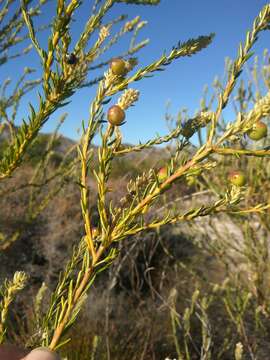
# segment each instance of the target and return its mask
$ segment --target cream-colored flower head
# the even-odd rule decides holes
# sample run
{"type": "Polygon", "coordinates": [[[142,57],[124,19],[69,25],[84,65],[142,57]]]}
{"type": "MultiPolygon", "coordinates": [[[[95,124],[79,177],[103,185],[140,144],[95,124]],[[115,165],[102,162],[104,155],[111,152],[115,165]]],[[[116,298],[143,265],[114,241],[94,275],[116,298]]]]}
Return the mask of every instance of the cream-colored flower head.
{"type": "Polygon", "coordinates": [[[124,111],[125,110],[131,106],[138,100],[139,96],[139,91],[131,88],[130,89],[126,89],[118,101],[117,105],[121,107],[124,111]]]}
{"type": "Polygon", "coordinates": [[[61,358],[54,352],[47,348],[40,347],[33,350],[24,358],[21,360],[61,360],[61,358]]]}

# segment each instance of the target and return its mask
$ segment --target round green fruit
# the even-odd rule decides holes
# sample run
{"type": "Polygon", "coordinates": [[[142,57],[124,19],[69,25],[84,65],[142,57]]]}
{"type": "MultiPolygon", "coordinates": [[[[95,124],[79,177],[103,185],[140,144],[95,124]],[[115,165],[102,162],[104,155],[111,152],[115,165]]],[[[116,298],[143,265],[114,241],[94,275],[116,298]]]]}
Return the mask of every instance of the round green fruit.
{"type": "Polygon", "coordinates": [[[163,167],[159,169],[158,174],[158,180],[162,182],[163,181],[167,178],[167,171],[166,167],[163,167]]]}
{"type": "Polygon", "coordinates": [[[126,65],[125,61],[119,58],[118,58],[111,60],[111,64],[110,67],[114,75],[123,76],[126,74],[126,65]]]}
{"type": "Polygon", "coordinates": [[[196,178],[193,176],[188,176],[187,178],[187,182],[188,186],[194,186],[196,183],[196,178]]]}
{"type": "Polygon", "coordinates": [[[235,170],[230,173],[228,177],[230,182],[234,185],[240,187],[245,185],[246,183],[246,178],[243,172],[241,171],[235,170]]]}
{"type": "Polygon", "coordinates": [[[116,105],[112,105],[114,106],[110,107],[107,114],[107,118],[110,124],[116,126],[118,126],[122,124],[125,118],[125,113],[123,109],[120,106],[116,105]]]}
{"type": "Polygon", "coordinates": [[[267,130],[268,132],[267,126],[264,122],[260,121],[259,121],[255,123],[250,131],[247,133],[250,139],[253,140],[257,141],[262,139],[263,138],[267,136],[267,130]]]}

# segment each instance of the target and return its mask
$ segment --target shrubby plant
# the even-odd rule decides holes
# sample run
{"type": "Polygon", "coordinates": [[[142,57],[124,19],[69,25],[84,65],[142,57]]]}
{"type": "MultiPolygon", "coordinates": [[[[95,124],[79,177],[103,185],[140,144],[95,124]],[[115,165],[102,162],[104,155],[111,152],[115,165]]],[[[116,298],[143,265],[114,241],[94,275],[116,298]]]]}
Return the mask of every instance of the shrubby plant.
{"type": "MultiPolygon", "coordinates": [[[[176,343],[176,348],[179,358],[191,358],[196,351],[195,345],[198,335],[195,331],[194,318],[200,318],[202,331],[201,340],[201,356],[207,353],[208,358],[222,358],[229,356],[239,359],[246,358],[264,358],[268,352],[266,342],[266,338],[269,330],[268,325],[269,298],[266,284],[269,277],[269,227],[265,224],[269,223],[269,191],[266,179],[269,177],[269,162],[267,158],[253,157],[236,157],[232,159],[227,157],[219,157],[219,166],[216,173],[200,173],[196,175],[194,185],[197,190],[193,196],[197,194],[212,196],[221,192],[224,187],[224,175],[228,171],[230,181],[235,182],[236,186],[242,185],[242,181],[246,181],[246,191],[244,201],[249,210],[237,211],[229,211],[226,216],[220,214],[212,217],[208,222],[192,222],[190,234],[195,244],[205,252],[206,256],[210,254],[223,266],[221,279],[210,282],[209,288],[205,289],[205,277],[195,271],[194,267],[188,267],[190,273],[198,283],[191,300],[193,307],[193,316],[186,317],[189,307],[182,313],[176,311],[175,302],[171,311],[173,318],[172,329],[174,334],[180,330],[181,338],[174,336],[176,343]],[[222,326],[226,326],[226,332],[216,339],[215,331],[222,326]],[[205,330],[208,331],[208,341],[213,342],[210,347],[205,345],[205,330]],[[202,316],[202,301],[207,301],[206,313],[202,316]],[[219,316],[223,317],[224,324],[220,325],[217,320],[219,316]],[[265,207],[255,206],[257,202],[265,203],[265,207]],[[230,171],[232,165],[241,170],[230,171]],[[214,311],[216,319],[210,320],[214,311]],[[218,340],[219,346],[215,345],[218,340]]],[[[234,101],[236,117],[240,110],[243,115],[263,97],[263,93],[269,91],[269,50],[265,50],[263,58],[259,66],[259,58],[255,57],[253,64],[245,68],[249,77],[246,83],[243,79],[235,92],[234,101]]],[[[253,145],[254,149],[268,149],[268,139],[263,136],[259,139],[251,139],[248,135],[241,139],[240,146],[244,150],[253,145]]],[[[207,89],[201,103],[202,107],[210,107],[215,98],[208,99],[207,89]]],[[[224,87],[221,80],[215,79],[213,86],[219,89],[224,87]]],[[[227,71],[230,72],[232,62],[227,59],[227,71]]],[[[228,125],[222,120],[220,124],[221,131],[228,125]]],[[[264,118],[265,123],[268,124],[268,118],[264,118]]],[[[182,262],[181,267],[187,267],[182,262]]]]}
{"type": "MultiPolygon", "coordinates": [[[[35,332],[29,342],[31,346],[42,345],[56,351],[70,341],[68,331],[76,320],[97,276],[112,265],[117,258],[121,244],[126,238],[152,230],[158,230],[163,226],[219,214],[260,214],[263,222],[270,207],[269,200],[261,197],[255,198],[248,193],[251,176],[243,176],[240,164],[250,165],[250,159],[266,159],[270,152],[267,146],[261,148],[253,147],[251,141],[266,141],[267,131],[266,118],[270,111],[269,87],[265,95],[260,94],[253,99],[251,91],[252,107],[248,108],[244,84],[238,88],[238,107],[235,121],[228,123],[223,121],[222,114],[235,94],[234,90],[244,66],[252,55],[252,47],[262,31],[268,30],[270,22],[270,5],[266,5],[255,19],[251,30],[247,32],[245,42],[239,46],[237,58],[228,64],[227,76],[224,85],[217,81],[215,85],[217,96],[208,103],[203,99],[201,109],[195,116],[179,119],[167,135],[154,137],[147,142],[124,147],[121,128],[128,119],[128,109],[140,100],[138,91],[129,86],[162,70],[181,57],[194,55],[209,45],[213,39],[213,34],[188,40],[173,47],[171,51],[144,67],[140,67],[138,59],[133,56],[148,42],[135,43],[136,36],[145,23],[138,17],[125,23],[116,35],[110,36],[113,27],[126,19],[122,16],[107,23],[105,16],[116,3],[147,5],[158,5],[159,0],[115,0],[95,1],[92,12],[76,44],[71,50],[71,22],[82,2],[71,0],[68,4],[63,0],[58,0],[56,4],[56,14],[51,25],[52,33],[48,40],[48,49],[41,48],[32,19],[35,14],[29,7],[30,1],[21,0],[21,8],[9,22],[11,28],[26,26],[32,45],[39,56],[42,64],[42,79],[23,86],[8,99],[1,99],[1,122],[8,124],[9,138],[0,160],[0,178],[5,185],[19,169],[28,152],[37,140],[39,132],[55,111],[67,103],[76,90],[86,86],[96,86],[96,94],[91,102],[88,122],[82,122],[82,136],[76,147],[77,157],[68,158],[69,153],[61,160],[48,181],[59,179],[56,189],[50,194],[46,194],[38,208],[33,207],[33,199],[38,194],[32,195],[30,218],[35,218],[68,180],[75,177],[80,191],[80,202],[85,234],[74,249],[69,262],[63,270],[45,313],[37,314],[35,332]],[[125,195],[118,201],[110,201],[110,181],[113,161],[134,152],[141,152],[160,144],[166,144],[173,141],[166,167],[152,168],[129,181],[125,195]],[[162,197],[174,184],[183,181],[188,181],[189,185],[213,191],[205,204],[182,209],[160,206],[162,197]],[[40,83],[43,91],[38,93],[39,106],[35,109],[31,103],[28,120],[16,128],[14,123],[18,104],[23,94],[40,83]],[[128,32],[133,32],[130,49],[126,53],[96,64],[97,60],[128,32]],[[98,226],[93,224],[90,201],[93,191],[88,180],[94,178],[97,191],[98,226]],[[228,155],[237,159],[233,175],[227,176],[220,170],[225,168],[228,155]],[[93,138],[100,135],[97,166],[93,167],[93,138]],[[87,80],[88,70],[92,67],[106,70],[98,78],[87,80]],[[190,139],[198,134],[199,145],[190,150],[190,139]],[[11,118],[6,114],[6,109],[12,105],[15,109],[11,118]],[[94,44],[87,50],[88,41],[97,33],[94,44]],[[215,176],[210,177],[215,172],[221,174],[216,182],[215,176]],[[119,98],[112,105],[112,97],[116,94],[119,98]]],[[[191,358],[189,346],[190,334],[190,322],[197,306],[202,327],[201,359],[210,359],[212,342],[207,311],[212,301],[212,296],[199,298],[200,291],[196,290],[193,294],[191,304],[182,316],[176,313],[175,291],[170,298],[171,322],[178,358],[191,358]],[[177,328],[182,320],[184,324],[183,349],[178,341],[177,328]]],[[[231,272],[230,277],[220,287],[215,287],[215,291],[223,294],[226,310],[243,340],[235,345],[235,359],[242,359],[242,342],[254,359],[254,350],[250,347],[242,318],[251,297],[247,289],[237,297],[231,296],[236,287],[226,286],[233,281],[231,272]]],[[[20,274],[22,281],[5,282],[2,289],[0,338],[3,342],[6,332],[6,313],[15,293],[25,285],[25,275],[20,274]]],[[[48,143],[46,150],[29,185],[47,171],[57,131],[48,143]]],[[[254,293],[266,314],[268,309],[261,288],[263,280],[257,278],[254,293]]],[[[208,246],[215,256],[221,254],[227,263],[229,258],[223,256],[227,249],[225,244],[217,242],[208,246]]],[[[255,262],[250,253],[244,252],[252,264],[261,264],[256,269],[258,277],[263,260],[258,253],[255,262]]],[[[3,18],[8,13],[9,1],[1,14],[3,18]]],[[[4,27],[2,37],[9,37],[4,27]]],[[[3,239],[6,244],[17,239],[3,239]]],[[[257,247],[250,242],[249,249],[257,247]]],[[[224,343],[220,353],[227,347],[224,343]]],[[[5,92],[7,82],[2,86],[5,92]]]]}

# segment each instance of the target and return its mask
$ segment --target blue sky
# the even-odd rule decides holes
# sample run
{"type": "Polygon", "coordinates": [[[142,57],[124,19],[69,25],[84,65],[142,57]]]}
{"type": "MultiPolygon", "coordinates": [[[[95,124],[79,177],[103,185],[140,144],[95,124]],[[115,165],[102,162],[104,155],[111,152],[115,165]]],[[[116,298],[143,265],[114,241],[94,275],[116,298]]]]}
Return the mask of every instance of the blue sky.
{"type": "MultiPolygon", "coordinates": [[[[106,19],[111,19],[121,14],[128,14],[130,19],[139,14],[143,20],[148,20],[148,24],[141,33],[139,39],[150,38],[150,44],[139,53],[139,66],[143,66],[157,59],[165,50],[170,51],[171,47],[179,41],[183,42],[191,37],[195,37],[215,32],[216,36],[210,46],[191,58],[181,58],[168,67],[166,71],[156,73],[154,77],[146,79],[131,86],[141,91],[140,99],[136,106],[128,110],[126,117],[127,122],[122,127],[124,142],[135,143],[147,140],[157,133],[164,134],[168,131],[164,118],[167,100],[171,100],[171,114],[176,114],[179,109],[184,107],[188,108],[191,116],[198,109],[203,88],[205,84],[211,84],[215,76],[223,74],[225,57],[235,58],[239,42],[244,40],[246,31],[251,28],[253,20],[261,9],[269,1],[257,0],[161,0],[161,4],[157,6],[141,6],[120,4],[116,5],[108,15],[106,19]]],[[[78,135],[77,130],[81,126],[81,119],[88,120],[89,106],[96,90],[92,88],[79,90],[72,98],[72,103],[65,108],[57,111],[43,128],[46,133],[54,130],[57,120],[64,111],[70,113],[60,131],[66,136],[77,139],[78,135]]],[[[1,66],[0,81],[9,76],[15,80],[21,73],[25,66],[36,67],[41,75],[38,57],[33,50],[30,55],[12,61],[7,65],[1,66]]],[[[75,43],[90,12],[92,1],[84,0],[81,8],[77,11],[71,32],[75,43]]],[[[29,101],[36,105],[36,89],[30,94],[24,98],[19,109],[18,123],[27,113],[27,105],[29,101]]],[[[44,9],[44,13],[34,25],[39,25],[54,17],[56,1],[52,0],[44,9]]],[[[258,55],[262,55],[263,49],[269,47],[270,31],[261,34],[254,49],[258,55]]],[[[115,56],[128,45],[128,36],[110,51],[110,55],[115,56]]],[[[47,32],[38,34],[41,45],[46,47],[47,32]]],[[[96,75],[90,73],[89,77],[96,75]]]]}

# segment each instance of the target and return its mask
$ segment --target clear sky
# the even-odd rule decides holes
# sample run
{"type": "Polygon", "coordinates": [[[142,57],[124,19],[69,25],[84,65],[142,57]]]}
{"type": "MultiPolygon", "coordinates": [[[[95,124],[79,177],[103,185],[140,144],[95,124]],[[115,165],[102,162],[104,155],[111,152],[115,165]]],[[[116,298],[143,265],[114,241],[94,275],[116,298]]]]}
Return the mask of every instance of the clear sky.
{"type": "MultiPolygon", "coordinates": [[[[111,19],[120,14],[128,14],[130,19],[139,14],[143,20],[148,20],[148,24],[141,33],[139,39],[150,38],[150,44],[139,53],[139,65],[143,66],[157,59],[165,50],[169,52],[173,45],[180,41],[182,42],[190,38],[215,32],[216,36],[210,46],[191,58],[179,58],[163,72],[155,73],[154,77],[145,79],[131,86],[141,91],[140,99],[136,106],[127,111],[126,124],[121,127],[124,135],[124,142],[134,143],[147,140],[157,133],[164,135],[167,131],[164,115],[167,101],[171,101],[171,111],[175,115],[179,108],[187,107],[191,116],[198,109],[203,87],[207,84],[211,85],[215,76],[223,74],[225,56],[235,58],[239,42],[244,40],[246,31],[251,28],[253,20],[261,9],[268,1],[258,0],[161,0],[161,4],[157,6],[141,6],[120,4],[116,5],[108,15],[106,19],[111,19]]],[[[74,139],[78,138],[77,130],[81,124],[81,119],[88,119],[89,107],[95,89],[82,89],[75,94],[70,105],[57,111],[43,128],[45,132],[53,131],[56,124],[56,119],[65,111],[70,113],[62,127],[63,134],[74,139]]],[[[13,61],[6,65],[0,67],[0,81],[9,76],[15,80],[21,73],[24,66],[37,67],[37,74],[41,74],[37,55],[33,49],[29,55],[13,61]]],[[[83,6],[77,11],[71,31],[75,43],[91,10],[92,0],[83,0],[83,6]]],[[[35,22],[35,26],[46,22],[54,16],[56,5],[56,0],[52,0],[44,9],[44,15],[40,17],[39,23],[35,22]]],[[[263,49],[269,47],[270,32],[266,31],[260,36],[255,48],[257,54],[262,55],[263,49]]],[[[36,89],[23,100],[20,107],[18,120],[27,114],[27,105],[29,101],[36,105],[36,89]]],[[[115,56],[128,45],[127,37],[122,39],[122,43],[112,48],[111,55],[115,56]]],[[[42,46],[46,47],[47,32],[38,34],[42,46]]],[[[90,78],[98,73],[89,73],[90,78]]]]}

